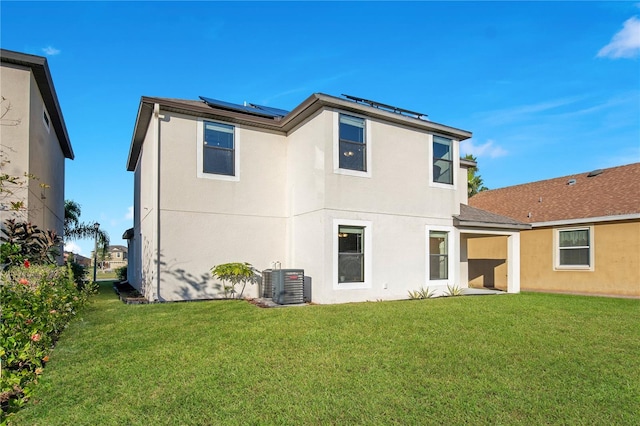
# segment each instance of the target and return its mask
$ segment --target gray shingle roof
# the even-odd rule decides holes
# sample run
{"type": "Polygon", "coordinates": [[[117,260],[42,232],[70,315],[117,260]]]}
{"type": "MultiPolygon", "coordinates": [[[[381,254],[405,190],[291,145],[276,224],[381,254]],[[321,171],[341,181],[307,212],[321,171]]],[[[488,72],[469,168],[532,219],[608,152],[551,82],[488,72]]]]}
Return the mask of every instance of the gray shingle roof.
{"type": "Polygon", "coordinates": [[[460,206],[460,214],[454,216],[456,226],[477,227],[485,227],[509,229],[530,229],[530,225],[511,218],[476,208],[462,204],[460,206]]]}
{"type": "Polygon", "coordinates": [[[537,223],[640,214],[640,162],[627,165],[599,170],[600,173],[583,173],[487,191],[480,192],[469,199],[469,205],[481,209],[529,223],[537,223]]]}

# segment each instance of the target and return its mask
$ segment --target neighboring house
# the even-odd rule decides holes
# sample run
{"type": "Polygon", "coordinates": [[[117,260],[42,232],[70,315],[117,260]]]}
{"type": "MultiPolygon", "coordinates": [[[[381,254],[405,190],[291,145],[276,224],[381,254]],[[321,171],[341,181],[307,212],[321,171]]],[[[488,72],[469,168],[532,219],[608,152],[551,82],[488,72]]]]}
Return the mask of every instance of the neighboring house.
{"type": "MultiPolygon", "coordinates": [[[[103,270],[114,270],[128,265],[128,251],[127,247],[120,245],[110,245],[108,248],[107,253],[103,256],[99,250],[97,260],[99,268],[103,270]]],[[[93,266],[94,255],[94,251],[91,251],[90,266],[93,266]]]]}
{"type": "MultiPolygon", "coordinates": [[[[448,286],[467,287],[466,242],[471,238],[501,235],[508,237],[512,271],[507,285],[510,292],[519,292],[519,230],[529,225],[467,207],[467,168],[476,164],[459,158],[459,142],[472,136],[470,132],[429,121],[422,114],[358,98],[313,94],[290,112],[251,104],[240,105],[204,98],[199,101],[145,97],[141,98],[126,169],[134,172],[134,227],[125,233],[130,249],[129,281],[151,300],[167,301],[216,298],[222,294],[220,283],[211,278],[210,269],[215,265],[230,262],[248,262],[261,270],[277,265],[286,268],[301,268],[311,280],[312,300],[318,304],[373,300],[407,299],[409,291],[427,287],[442,293],[448,286]]],[[[244,295],[257,296],[257,288],[249,286],[244,295]]]]}
{"type": "Polygon", "coordinates": [[[64,201],[65,159],[74,159],[74,154],[71,145],[46,58],[1,49],[0,88],[1,101],[0,128],[0,141],[2,153],[2,172],[12,176],[24,177],[26,173],[32,176],[21,188],[16,188],[13,195],[2,194],[0,214],[1,222],[12,217],[20,221],[28,221],[42,229],[55,230],[58,235],[62,236],[64,227],[64,201]],[[23,202],[23,208],[18,212],[10,210],[11,202],[23,202]]]}
{"type": "Polygon", "coordinates": [[[64,254],[64,258],[65,262],[70,261],[78,264],[86,268],[90,267],[92,264],[92,259],[83,256],[72,252],[65,251],[64,254]]]}
{"type": "MultiPolygon", "coordinates": [[[[580,293],[589,294],[640,297],[640,162],[628,165],[616,167],[488,191],[480,192],[469,200],[470,205],[531,224],[532,229],[521,233],[521,290],[580,293]]],[[[469,247],[471,285],[504,287],[505,243],[497,239],[473,242],[469,247]]]]}

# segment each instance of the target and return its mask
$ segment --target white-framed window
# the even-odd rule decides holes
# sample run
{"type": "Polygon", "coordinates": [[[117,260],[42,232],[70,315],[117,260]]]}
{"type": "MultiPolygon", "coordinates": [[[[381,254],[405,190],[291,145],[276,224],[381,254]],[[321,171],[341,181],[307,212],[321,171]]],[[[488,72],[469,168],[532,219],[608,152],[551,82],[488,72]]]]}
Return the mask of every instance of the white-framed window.
{"type": "Polygon", "coordinates": [[[43,122],[47,132],[50,132],[50,118],[48,113],[47,112],[45,107],[43,105],[43,122]]]}
{"type": "Polygon", "coordinates": [[[432,150],[432,182],[436,184],[447,185],[454,185],[455,176],[454,149],[454,145],[453,140],[442,136],[434,135],[433,137],[432,150]]]}
{"type": "Polygon", "coordinates": [[[362,117],[351,114],[336,112],[334,122],[334,173],[363,177],[371,177],[371,142],[370,121],[362,117]]]}
{"type": "Polygon", "coordinates": [[[555,249],[555,268],[559,270],[593,270],[594,266],[593,233],[593,226],[575,228],[555,229],[554,235],[555,249]]]}
{"type": "Polygon", "coordinates": [[[334,289],[352,289],[371,288],[372,282],[372,222],[368,221],[334,219],[333,223],[334,283],[334,289]]]}
{"type": "Polygon", "coordinates": [[[199,119],[197,125],[197,177],[202,178],[232,181],[239,181],[239,165],[240,139],[236,126],[223,123],[199,119]]]}
{"type": "Polygon", "coordinates": [[[455,266],[457,262],[456,241],[456,235],[453,227],[431,226],[427,226],[426,230],[427,248],[426,271],[427,285],[448,285],[455,284],[455,266]]]}

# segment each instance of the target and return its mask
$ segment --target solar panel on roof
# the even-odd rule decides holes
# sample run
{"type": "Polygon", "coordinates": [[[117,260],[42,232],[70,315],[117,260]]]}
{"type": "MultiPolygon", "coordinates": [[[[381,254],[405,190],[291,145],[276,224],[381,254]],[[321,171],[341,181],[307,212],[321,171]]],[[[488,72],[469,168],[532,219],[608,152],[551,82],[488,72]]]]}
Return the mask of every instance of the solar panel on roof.
{"type": "Polygon", "coordinates": [[[247,113],[270,118],[281,117],[287,114],[287,111],[269,107],[264,107],[251,104],[249,106],[241,105],[206,97],[200,96],[200,99],[204,101],[208,105],[212,107],[247,113]]]}
{"type": "Polygon", "coordinates": [[[251,103],[249,105],[255,108],[276,114],[279,116],[283,116],[288,115],[289,111],[273,107],[259,105],[251,103]]]}

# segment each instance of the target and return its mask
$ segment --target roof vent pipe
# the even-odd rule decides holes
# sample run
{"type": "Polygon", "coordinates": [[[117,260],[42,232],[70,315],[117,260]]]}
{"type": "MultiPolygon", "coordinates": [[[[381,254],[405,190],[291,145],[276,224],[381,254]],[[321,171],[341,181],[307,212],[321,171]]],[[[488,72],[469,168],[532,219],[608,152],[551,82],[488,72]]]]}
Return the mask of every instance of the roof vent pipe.
{"type": "Polygon", "coordinates": [[[567,185],[572,185],[576,184],[576,179],[570,179],[567,183],[567,185]]]}

